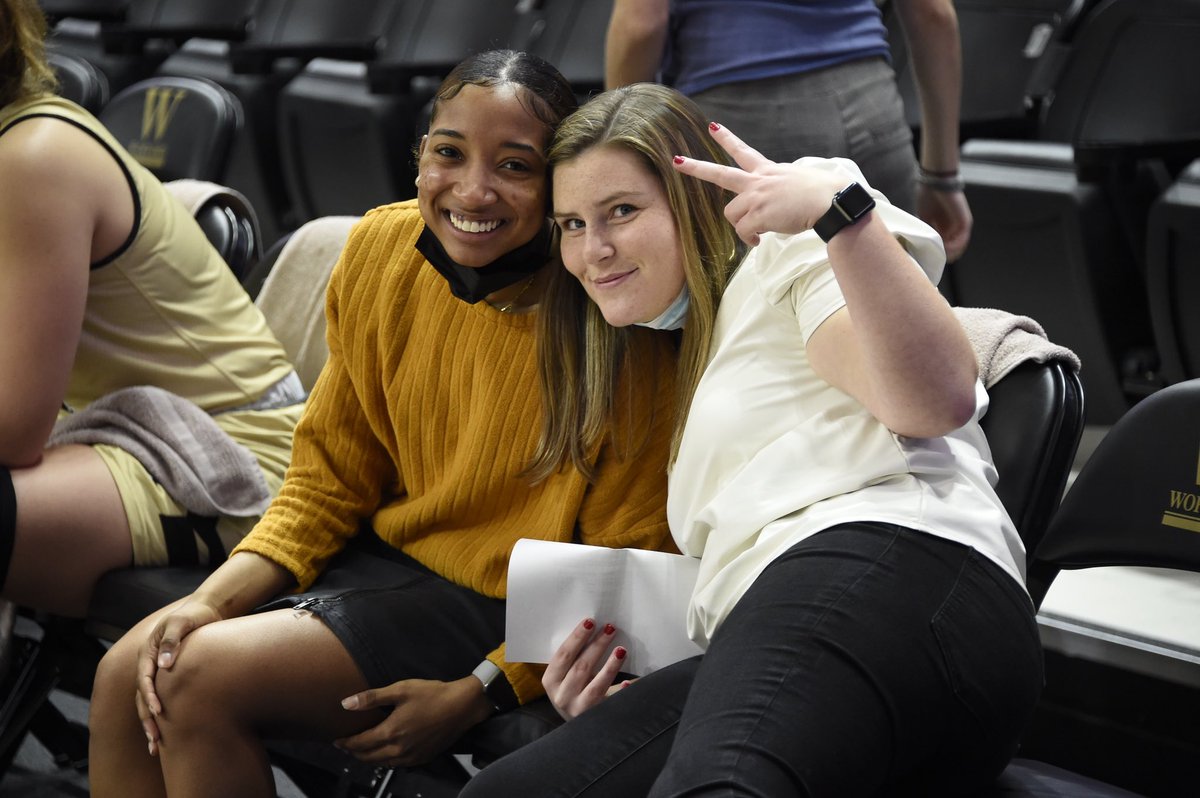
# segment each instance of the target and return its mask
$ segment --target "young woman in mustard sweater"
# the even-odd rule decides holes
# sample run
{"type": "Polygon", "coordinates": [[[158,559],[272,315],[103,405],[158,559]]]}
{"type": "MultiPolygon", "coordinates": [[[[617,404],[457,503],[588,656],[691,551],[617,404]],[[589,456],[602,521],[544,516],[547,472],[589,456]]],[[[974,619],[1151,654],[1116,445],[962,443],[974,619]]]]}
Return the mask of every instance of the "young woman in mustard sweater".
{"type": "Polygon", "coordinates": [[[335,741],[367,762],[410,765],[428,760],[484,718],[543,694],[537,670],[504,658],[504,608],[508,555],[521,536],[613,546],[671,547],[664,512],[668,442],[673,423],[670,345],[651,335],[633,338],[627,368],[618,377],[631,401],[587,458],[591,479],[572,467],[537,478],[529,471],[542,423],[537,377],[534,320],[544,278],[560,266],[549,221],[546,151],[556,124],[576,106],[570,87],[552,66],[533,56],[500,50],[471,57],[456,68],[438,92],[430,128],[419,144],[418,198],[370,211],[353,232],[330,281],[327,306],[329,356],[296,434],[291,467],[277,499],[251,534],[194,594],[141,623],[108,653],[98,673],[91,708],[90,782],[93,796],[275,795],[262,737],[292,735],[335,741]],[[273,597],[314,585],[320,592],[288,599],[280,610],[252,612],[273,597]]]}

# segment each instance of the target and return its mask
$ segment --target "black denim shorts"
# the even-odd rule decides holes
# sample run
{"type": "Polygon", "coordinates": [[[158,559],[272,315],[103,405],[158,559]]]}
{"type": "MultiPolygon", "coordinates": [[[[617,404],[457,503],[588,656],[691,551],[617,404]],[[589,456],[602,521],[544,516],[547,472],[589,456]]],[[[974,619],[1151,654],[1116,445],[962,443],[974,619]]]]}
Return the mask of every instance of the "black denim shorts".
{"type": "Polygon", "coordinates": [[[467,588],[452,583],[379,539],[372,531],[364,530],[333,558],[309,591],[281,597],[259,608],[259,612],[290,608],[296,612],[312,612],[334,632],[358,665],[368,684],[375,689],[408,678],[451,680],[468,676],[485,656],[503,642],[505,630],[505,601],[480,595],[467,588]]]}

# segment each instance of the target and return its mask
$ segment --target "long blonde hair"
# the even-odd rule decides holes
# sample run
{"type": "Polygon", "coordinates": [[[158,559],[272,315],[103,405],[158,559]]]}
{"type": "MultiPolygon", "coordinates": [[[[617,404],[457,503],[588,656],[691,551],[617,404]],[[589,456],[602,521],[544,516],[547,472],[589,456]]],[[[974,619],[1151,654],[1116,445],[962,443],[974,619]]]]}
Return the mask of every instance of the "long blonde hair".
{"type": "Polygon", "coordinates": [[[46,21],[43,13],[35,0],[0,0],[0,107],[41,93],[54,91],[58,81],[46,59],[44,44],[46,21]]]}
{"type": "MultiPolygon", "coordinates": [[[[676,221],[681,246],[685,279],[692,298],[681,338],[675,383],[675,415],[671,457],[674,461],[692,395],[706,366],[719,302],[728,281],[747,250],[722,214],[731,194],[715,185],[679,173],[672,165],[673,156],[680,155],[728,164],[730,159],[710,137],[704,116],[692,101],[674,90],[657,84],[635,84],[598,95],[569,117],[559,127],[549,153],[550,170],[596,147],[619,147],[634,153],[663,186],[676,221]]],[[[594,475],[588,458],[604,435],[613,430],[616,395],[627,360],[637,356],[636,338],[645,334],[662,335],[639,328],[616,328],[609,325],[579,283],[563,269],[557,269],[548,286],[539,311],[539,372],[544,411],[542,436],[529,472],[536,478],[547,476],[568,461],[590,478],[594,475]]]]}

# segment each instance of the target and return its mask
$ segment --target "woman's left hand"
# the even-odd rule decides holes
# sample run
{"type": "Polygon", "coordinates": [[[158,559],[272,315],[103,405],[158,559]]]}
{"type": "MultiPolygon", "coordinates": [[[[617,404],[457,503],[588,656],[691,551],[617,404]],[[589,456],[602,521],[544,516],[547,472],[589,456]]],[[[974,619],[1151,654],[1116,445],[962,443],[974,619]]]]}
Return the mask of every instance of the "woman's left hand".
{"type": "Polygon", "coordinates": [[[726,206],[725,215],[743,241],[752,246],[757,245],[760,233],[771,232],[790,234],[799,233],[811,228],[829,208],[832,197],[847,184],[844,176],[794,163],[777,163],[767,159],[727,129],[715,123],[709,126],[713,137],[739,166],[734,167],[677,156],[674,165],[680,172],[715,184],[738,195],[726,206]]]}
{"type": "Polygon", "coordinates": [[[493,711],[477,678],[469,676],[452,682],[416,679],[404,680],[380,689],[367,690],[349,697],[341,703],[349,711],[383,710],[389,713],[382,722],[364,732],[335,741],[336,745],[365,763],[409,767],[426,763],[447,749],[469,729],[489,717],[493,711]]]}
{"type": "Polygon", "coordinates": [[[626,655],[626,650],[619,646],[606,655],[616,630],[610,623],[597,630],[593,619],[586,619],[578,625],[553,655],[542,678],[542,682],[548,696],[561,716],[569,721],[599,703],[611,692],[622,662],[626,655]]]}

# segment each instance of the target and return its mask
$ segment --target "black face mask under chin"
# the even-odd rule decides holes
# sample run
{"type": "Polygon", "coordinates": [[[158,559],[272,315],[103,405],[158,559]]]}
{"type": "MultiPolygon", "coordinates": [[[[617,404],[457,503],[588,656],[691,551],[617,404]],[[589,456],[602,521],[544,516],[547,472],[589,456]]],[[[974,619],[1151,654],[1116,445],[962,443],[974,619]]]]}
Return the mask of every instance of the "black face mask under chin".
{"type": "Polygon", "coordinates": [[[551,227],[546,223],[531,241],[503,255],[487,265],[477,268],[465,267],[451,259],[441,243],[428,227],[423,230],[415,244],[416,248],[447,281],[454,296],[473,305],[495,292],[518,282],[536,273],[550,258],[551,227]]]}

